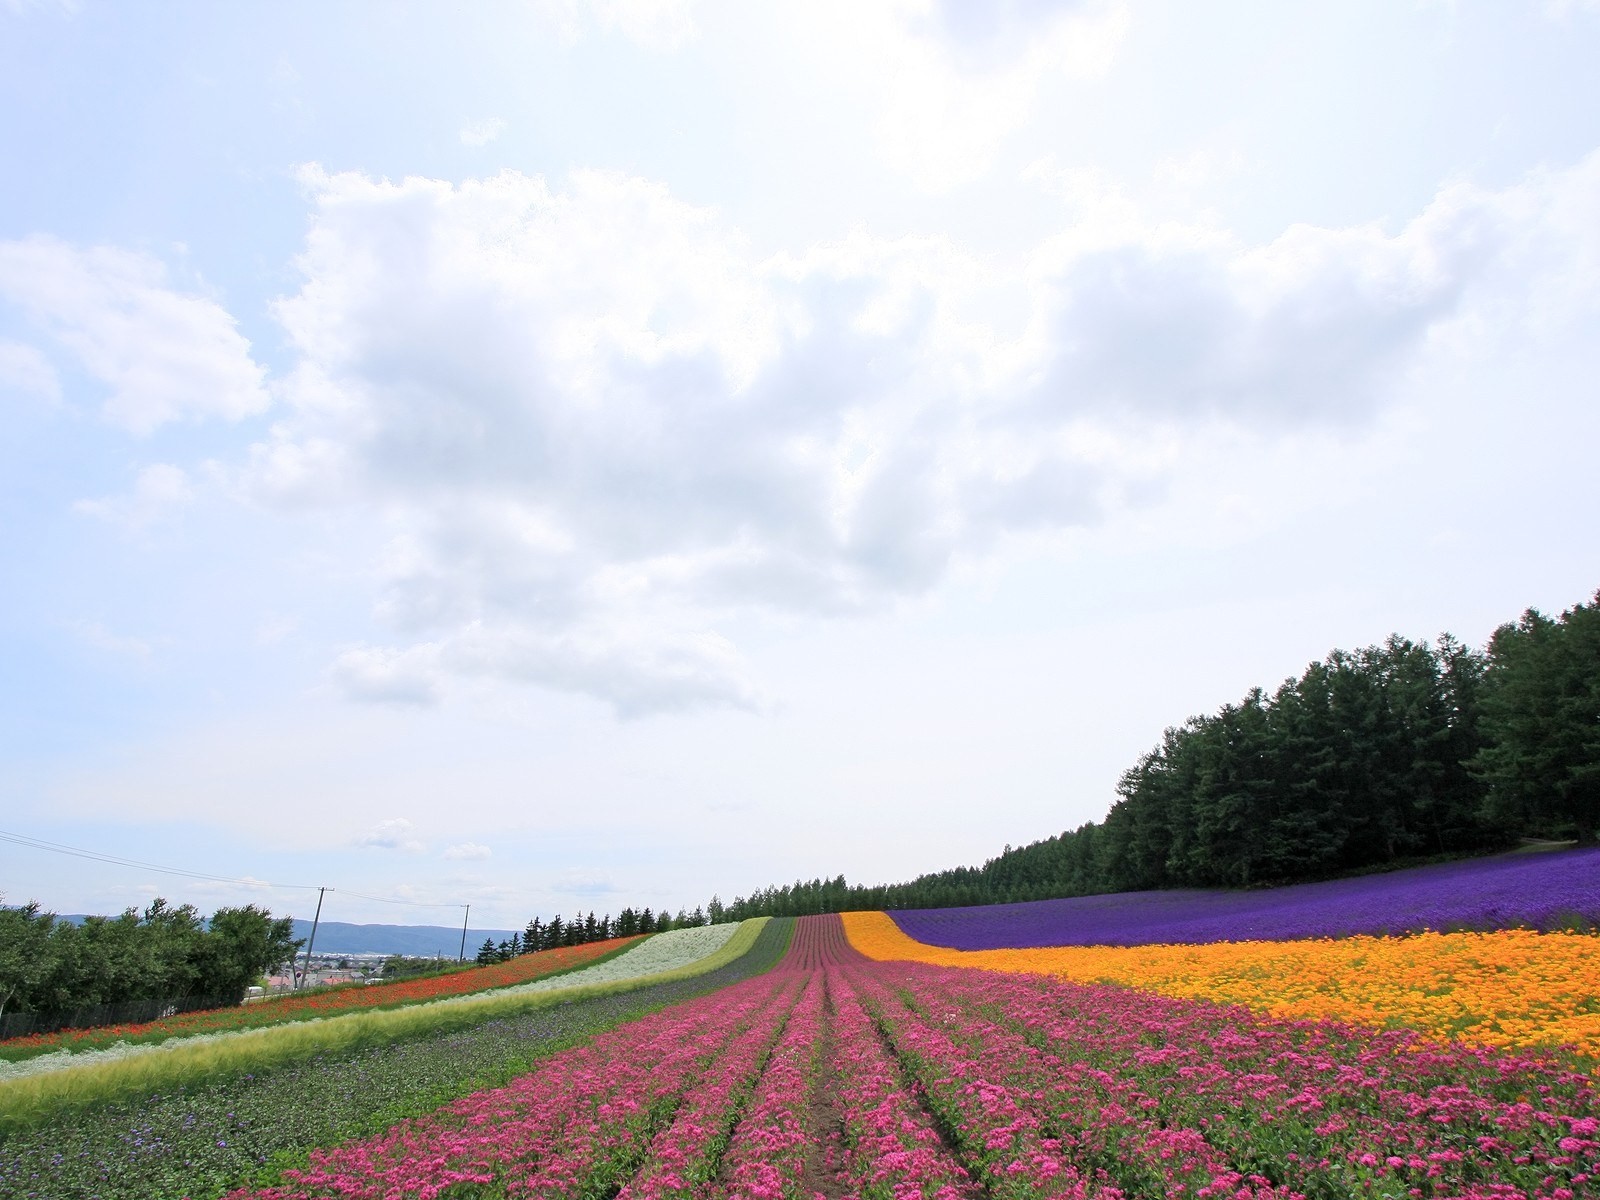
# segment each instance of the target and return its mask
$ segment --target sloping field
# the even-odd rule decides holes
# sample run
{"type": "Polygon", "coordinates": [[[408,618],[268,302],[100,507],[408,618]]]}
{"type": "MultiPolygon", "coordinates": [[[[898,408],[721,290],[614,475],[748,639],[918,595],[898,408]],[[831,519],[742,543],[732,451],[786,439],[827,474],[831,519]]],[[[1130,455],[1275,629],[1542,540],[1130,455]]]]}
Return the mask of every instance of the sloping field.
{"type": "Polygon", "coordinates": [[[1028,976],[866,960],[846,943],[838,917],[805,918],[780,969],[645,1017],[547,1060],[531,1072],[364,1139],[316,1152],[273,1184],[232,1191],[229,1200],[309,1200],[316,1198],[616,1197],[620,1200],[852,1197],[868,1200],[1175,1196],[1333,1200],[1410,1196],[1567,1200],[1584,1193],[1600,1164],[1600,1112],[1592,1079],[1560,1064],[1338,1024],[1272,1020],[1232,1007],[1028,976]]]}
{"type": "MultiPolygon", "coordinates": [[[[715,953],[649,978],[447,1003],[325,1022],[448,1020],[445,1027],[281,1054],[248,1073],[232,1067],[114,1100],[66,1094],[14,1105],[21,1084],[0,1087],[0,1200],[186,1196],[193,1200],[699,1200],[1032,1200],[1036,1198],[1270,1200],[1573,1200],[1600,1193],[1600,1001],[1600,937],[1522,929],[1391,937],[957,950],[915,941],[883,912],[746,924],[715,953]]],[[[658,966],[705,948],[717,935],[704,931],[698,943],[656,943],[658,966]]],[[[288,1046],[315,1026],[247,1034],[288,1046]]]]}
{"type": "MultiPolygon", "coordinates": [[[[177,1030],[93,1049],[70,1047],[11,1062],[0,1061],[0,1083],[99,1064],[123,1063],[154,1054],[173,1055],[173,1065],[195,1055],[199,1048],[233,1040],[254,1029],[278,1027],[298,1021],[321,1022],[368,1011],[411,1010],[406,1017],[366,1024],[414,1033],[420,1019],[423,1025],[433,1019],[416,1011],[438,1004],[480,1005],[491,1000],[499,1011],[521,1006],[509,998],[530,994],[571,990],[666,976],[679,972],[703,973],[740,954],[757,935],[753,926],[745,931],[745,945],[732,944],[742,925],[736,922],[593,944],[610,947],[608,953],[575,955],[553,959],[541,976],[524,967],[516,975],[535,975],[529,983],[505,983],[506,974],[493,968],[451,975],[449,981],[468,976],[484,984],[479,990],[430,998],[427,991],[411,991],[412,998],[378,1005],[293,1009],[274,1020],[252,1020],[255,1009],[217,1010],[217,1016],[240,1011],[244,1021],[234,1029],[215,1021],[213,1033],[182,1033],[177,1030]]],[[[338,1030],[309,1034],[309,1043],[325,1046],[341,1037],[338,1030]]],[[[279,1034],[257,1039],[266,1049],[291,1035],[279,1034]]],[[[358,1001],[364,993],[354,990],[349,994],[358,1001]]],[[[560,956],[561,950],[541,953],[560,956]]]]}
{"type": "Polygon", "coordinates": [[[155,1044],[171,1039],[260,1028],[363,1011],[377,1011],[518,986],[532,980],[553,979],[624,953],[643,939],[630,937],[521,955],[502,963],[423,978],[274,997],[256,1004],[190,1012],[152,1022],[67,1030],[0,1041],[0,1080],[23,1072],[5,1072],[4,1062],[18,1062],[38,1056],[99,1050],[119,1044],[155,1044]]]}
{"type": "Polygon", "coordinates": [[[1195,890],[1152,891],[989,906],[896,912],[893,919],[906,934],[919,942],[961,950],[1097,945],[1124,946],[1300,939],[1519,928],[1546,930],[1600,925],[1600,846],[1574,850],[1495,857],[1340,880],[1253,891],[1195,890]]]}
{"type": "Polygon", "coordinates": [[[761,919],[745,923],[721,952],[640,984],[597,985],[505,1003],[488,999],[480,1006],[435,1006],[466,1021],[406,1037],[318,1047],[253,1068],[223,1058],[213,1071],[101,1098],[77,1093],[38,1096],[17,1093],[53,1082],[55,1077],[0,1086],[0,1200],[110,1200],[210,1196],[304,1158],[307,1150],[378,1131],[479,1089],[501,1085],[558,1052],[632,1019],[771,970],[788,945],[793,922],[761,919]]]}

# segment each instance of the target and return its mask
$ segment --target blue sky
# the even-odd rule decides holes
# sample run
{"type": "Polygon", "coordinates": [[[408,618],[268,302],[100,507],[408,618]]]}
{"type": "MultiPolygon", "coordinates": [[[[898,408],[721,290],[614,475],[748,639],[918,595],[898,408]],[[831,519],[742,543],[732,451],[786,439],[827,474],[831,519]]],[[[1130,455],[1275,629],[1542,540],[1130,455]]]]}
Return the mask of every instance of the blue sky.
{"type": "MultiPolygon", "coordinates": [[[[1475,644],[1528,605],[1559,612],[1600,587],[1592,461],[1600,348],[1600,8],[1587,4],[809,3],[624,0],[475,5],[117,5],[6,0],[0,13],[0,546],[0,829],[147,862],[278,884],[332,884],[331,919],[423,921],[434,911],[353,897],[464,904],[497,925],[581,907],[687,906],[801,875],[887,880],[968,862],[1104,815],[1119,774],[1171,724],[1288,676],[1334,647],[1450,631],[1475,644]]],[[[209,907],[249,899],[302,916],[308,892],[189,880],[0,844],[0,892],[64,911],[112,911],[159,894],[209,907]]]]}

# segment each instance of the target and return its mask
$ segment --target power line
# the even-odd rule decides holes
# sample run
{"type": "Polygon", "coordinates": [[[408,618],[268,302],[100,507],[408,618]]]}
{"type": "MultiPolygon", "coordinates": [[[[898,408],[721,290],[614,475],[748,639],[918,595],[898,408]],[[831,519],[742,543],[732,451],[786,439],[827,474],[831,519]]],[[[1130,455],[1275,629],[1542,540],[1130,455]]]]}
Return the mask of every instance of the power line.
{"type": "MultiPolygon", "coordinates": [[[[0,841],[49,852],[200,880],[274,889],[319,890],[319,885],[277,884],[255,879],[227,877],[180,868],[168,867],[53,842],[7,831],[0,830],[0,841]]],[[[460,903],[438,902],[423,902],[373,896],[342,889],[327,887],[328,891],[337,891],[342,895],[382,903],[418,907],[466,907],[460,903]]]]}
{"type": "Polygon", "coordinates": [[[469,907],[460,903],[444,902],[422,902],[407,900],[372,896],[354,892],[347,889],[335,889],[331,888],[328,890],[337,890],[341,896],[352,896],[376,902],[422,907],[469,907]]]}
{"type": "Polygon", "coordinates": [[[0,830],[0,840],[27,847],[91,860],[202,880],[265,888],[304,890],[316,890],[317,885],[276,884],[261,880],[226,877],[180,868],[168,867],[70,846],[0,830]]]}

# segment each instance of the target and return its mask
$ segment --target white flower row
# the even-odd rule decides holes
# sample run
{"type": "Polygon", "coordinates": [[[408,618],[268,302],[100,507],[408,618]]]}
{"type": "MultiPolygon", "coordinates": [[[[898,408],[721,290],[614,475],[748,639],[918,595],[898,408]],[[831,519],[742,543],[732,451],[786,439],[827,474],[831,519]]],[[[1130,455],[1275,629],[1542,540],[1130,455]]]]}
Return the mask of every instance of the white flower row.
{"type": "Polygon", "coordinates": [[[159,1043],[131,1044],[122,1040],[107,1048],[74,1052],[63,1049],[17,1062],[0,1061],[0,1083],[16,1079],[94,1063],[132,1057],[231,1038],[250,1030],[231,1030],[219,1032],[173,1037],[159,1043]]]}
{"type": "MultiPolygon", "coordinates": [[[[555,990],[567,987],[639,978],[687,966],[721,949],[738,929],[738,921],[719,925],[686,928],[653,935],[615,958],[575,972],[501,989],[427,1001],[427,1005],[466,1002],[486,996],[555,990]]],[[[64,1049],[13,1063],[0,1060],[0,1083],[68,1068],[165,1051],[234,1037],[251,1030],[233,1030],[171,1038],[154,1044],[119,1043],[103,1049],[74,1052],[64,1049]]],[[[331,1018],[315,1017],[309,1020],[317,1022],[331,1018]]]]}
{"type": "MultiPolygon", "coordinates": [[[[677,929],[654,935],[614,958],[574,972],[495,990],[495,996],[554,990],[575,986],[635,979],[685,967],[720,950],[731,938],[739,926],[739,921],[724,924],[677,929]]],[[[453,1003],[472,1000],[472,995],[445,998],[434,1003],[453,1003]]]]}

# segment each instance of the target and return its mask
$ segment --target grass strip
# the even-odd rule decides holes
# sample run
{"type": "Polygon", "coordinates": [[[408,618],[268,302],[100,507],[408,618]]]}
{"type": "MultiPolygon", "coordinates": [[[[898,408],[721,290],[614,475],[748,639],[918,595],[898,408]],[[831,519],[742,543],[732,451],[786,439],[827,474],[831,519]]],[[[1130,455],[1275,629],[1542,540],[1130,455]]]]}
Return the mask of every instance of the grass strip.
{"type": "Polygon", "coordinates": [[[627,1021],[760,974],[774,967],[788,947],[793,920],[775,919],[742,929],[748,952],[735,958],[733,943],[689,969],[640,980],[635,988],[542,993],[542,1003],[466,1028],[286,1061],[259,1072],[195,1077],[178,1087],[85,1108],[63,1107],[28,1126],[13,1127],[0,1138],[0,1200],[110,1200],[132,1196],[210,1198],[243,1184],[270,1184],[289,1166],[304,1165],[311,1149],[381,1132],[404,1118],[420,1116],[461,1095],[503,1084],[553,1054],[627,1021]]]}
{"type": "Polygon", "coordinates": [[[369,1047],[452,1032],[523,1012],[584,999],[628,992],[653,984],[693,978],[731,963],[752,948],[768,918],[746,920],[720,950],[686,966],[658,974],[539,992],[462,998],[377,1011],[367,1011],[252,1030],[198,1044],[179,1044],[165,1051],[95,1062],[0,1083],[0,1138],[12,1129],[27,1128],[60,1113],[168,1090],[198,1081],[257,1074],[321,1054],[349,1054],[369,1047]]]}

